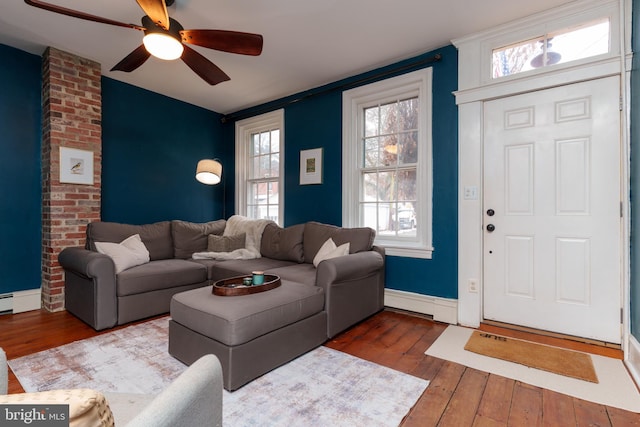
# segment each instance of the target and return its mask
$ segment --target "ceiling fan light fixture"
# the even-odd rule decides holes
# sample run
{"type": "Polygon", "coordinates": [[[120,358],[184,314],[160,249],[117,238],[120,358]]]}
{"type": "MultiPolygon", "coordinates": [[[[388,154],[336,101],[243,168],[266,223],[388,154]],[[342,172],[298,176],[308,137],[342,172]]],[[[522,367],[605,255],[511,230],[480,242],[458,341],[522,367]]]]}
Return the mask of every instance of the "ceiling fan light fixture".
{"type": "Polygon", "coordinates": [[[156,25],[147,15],[142,18],[142,25],[146,28],[143,43],[148,52],[152,55],[160,59],[167,60],[174,60],[180,58],[184,50],[180,32],[184,28],[175,20],[169,17],[169,29],[167,30],[156,25]]]}
{"type": "Polygon", "coordinates": [[[184,49],[182,43],[171,36],[166,34],[155,32],[150,32],[144,36],[143,41],[145,47],[150,54],[160,59],[167,60],[174,60],[180,58],[184,49]]]}

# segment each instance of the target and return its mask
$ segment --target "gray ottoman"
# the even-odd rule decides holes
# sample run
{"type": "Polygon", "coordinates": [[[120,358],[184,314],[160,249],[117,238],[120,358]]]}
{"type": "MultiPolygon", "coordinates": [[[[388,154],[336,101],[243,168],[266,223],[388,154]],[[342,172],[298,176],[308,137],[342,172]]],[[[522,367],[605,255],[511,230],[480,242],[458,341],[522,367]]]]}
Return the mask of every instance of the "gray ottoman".
{"type": "Polygon", "coordinates": [[[324,309],[325,296],[322,288],[283,280],[281,286],[275,289],[255,294],[239,296],[218,296],[213,294],[211,285],[173,295],[170,308],[171,318],[169,329],[169,354],[189,365],[205,354],[212,353],[218,357],[223,367],[224,387],[229,391],[234,390],[269,371],[320,345],[327,340],[326,325],[326,313],[324,309]]]}

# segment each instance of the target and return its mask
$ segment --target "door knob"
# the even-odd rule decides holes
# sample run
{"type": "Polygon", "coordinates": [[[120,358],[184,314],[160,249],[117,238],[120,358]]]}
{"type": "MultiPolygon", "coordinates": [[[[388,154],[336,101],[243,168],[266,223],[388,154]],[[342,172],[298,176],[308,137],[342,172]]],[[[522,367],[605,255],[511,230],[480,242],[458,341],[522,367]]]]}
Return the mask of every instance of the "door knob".
{"type": "Polygon", "coordinates": [[[495,230],[495,226],[492,224],[488,224],[486,227],[487,231],[489,232],[493,232],[495,230]]]}
{"type": "Polygon", "coordinates": [[[488,216],[494,216],[495,212],[493,209],[488,209],[486,213],[487,213],[488,216]]]}

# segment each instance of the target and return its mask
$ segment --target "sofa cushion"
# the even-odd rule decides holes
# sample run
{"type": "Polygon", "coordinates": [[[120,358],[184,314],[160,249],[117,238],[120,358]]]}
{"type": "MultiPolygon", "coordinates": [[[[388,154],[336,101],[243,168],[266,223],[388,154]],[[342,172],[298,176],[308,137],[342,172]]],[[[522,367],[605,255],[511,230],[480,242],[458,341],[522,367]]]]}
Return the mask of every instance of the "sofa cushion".
{"type": "Polygon", "coordinates": [[[263,257],[263,258],[244,260],[221,260],[205,259],[189,260],[192,262],[197,263],[206,267],[208,279],[215,281],[229,278],[237,276],[250,275],[252,271],[265,271],[276,268],[298,264],[290,261],[277,260],[263,257]]]}
{"type": "Polygon", "coordinates": [[[226,224],[226,220],[223,219],[204,223],[196,223],[178,220],[171,221],[171,232],[173,239],[174,250],[173,257],[183,259],[191,258],[194,252],[202,252],[207,250],[208,240],[208,235],[213,234],[222,235],[226,224]]]}
{"type": "Polygon", "coordinates": [[[235,250],[245,248],[246,233],[230,236],[221,236],[214,234],[209,234],[208,239],[207,251],[220,253],[221,252],[231,252],[235,250]]]}
{"type": "Polygon", "coordinates": [[[273,331],[311,316],[321,311],[324,306],[324,293],[322,288],[282,280],[281,286],[268,291],[242,296],[218,296],[213,294],[211,287],[200,288],[180,293],[173,296],[170,310],[172,319],[177,323],[228,346],[236,346],[273,331]]]}
{"type": "Polygon", "coordinates": [[[96,251],[95,242],[107,242],[118,243],[135,234],[139,234],[142,241],[148,250],[151,260],[168,259],[173,257],[173,244],[171,234],[171,223],[167,221],[152,224],[138,225],[134,225],[111,222],[92,222],[87,225],[87,235],[86,248],[91,250],[96,251]]]}
{"type": "Polygon", "coordinates": [[[292,261],[300,263],[304,261],[303,241],[305,225],[299,224],[285,228],[282,228],[275,224],[270,224],[265,227],[262,235],[260,253],[264,257],[281,260],[292,261]]]}
{"type": "Polygon", "coordinates": [[[115,265],[115,270],[116,274],[126,269],[149,262],[150,261],[149,252],[146,248],[139,235],[136,234],[131,236],[119,243],[103,242],[95,242],[96,249],[100,253],[105,254],[112,258],[115,265]]]}
{"type": "Polygon", "coordinates": [[[145,292],[172,288],[187,285],[202,283],[207,281],[207,270],[203,265],[186,260],[172,259],[152,261],[146,264],[134,267],[124,271],[117,275],[117,296],[123,296],[137,294],[145,292]]]}
{"type": "Polygon", "coordinates": [[[264,274],[273,274],[278,276],[283,280],[285,280],[312,285],[316,285],[316,275],[317,271],[313,264],[305,263],[297,263],[288,265],[266,269],[264,274]]]}
{"type": "Polygon", "coordinates": [[[336,245],[340,246],[348,242],[350,243],[350,248],[349,253],[354,253],[371,250],[375,237],[375,231],[369,227],[353,228],[343,228],[332,225],[324,224],[316,222],[309,222],[305,224],[304,237],[304,261],[311,264],[317,253],[324,243],[331,237],[336,245]]]}

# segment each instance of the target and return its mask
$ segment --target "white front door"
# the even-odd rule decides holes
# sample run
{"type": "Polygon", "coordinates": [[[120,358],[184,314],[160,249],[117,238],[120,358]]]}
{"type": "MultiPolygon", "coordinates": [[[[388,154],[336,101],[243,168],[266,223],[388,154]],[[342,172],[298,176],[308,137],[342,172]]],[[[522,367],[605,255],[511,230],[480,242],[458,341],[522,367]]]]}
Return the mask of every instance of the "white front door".
{"type": "Polygon", "coordinates": [[[484,110],[484,244],[483,318],[612,343],[621,343],[621,271],[620,144],[619,77],[615,76],[485,102],[484,110]]]}

